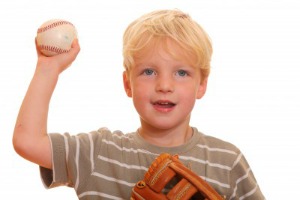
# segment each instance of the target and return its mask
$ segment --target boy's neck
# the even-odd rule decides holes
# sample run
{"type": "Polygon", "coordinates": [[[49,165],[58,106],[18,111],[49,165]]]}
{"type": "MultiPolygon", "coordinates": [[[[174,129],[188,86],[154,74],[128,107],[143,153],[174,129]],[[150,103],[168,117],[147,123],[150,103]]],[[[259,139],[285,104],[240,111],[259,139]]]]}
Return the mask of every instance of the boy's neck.
{"type": "Polygon", "coordinates": [[[157,146],[168,147],[173,147],[181,145],[186,143],[193,135],[193,128],[189,126],[166,130],[157,129],[151,128],[153,129],[141,127],[138,130],[138,134],[150,143],[157,146]]]}

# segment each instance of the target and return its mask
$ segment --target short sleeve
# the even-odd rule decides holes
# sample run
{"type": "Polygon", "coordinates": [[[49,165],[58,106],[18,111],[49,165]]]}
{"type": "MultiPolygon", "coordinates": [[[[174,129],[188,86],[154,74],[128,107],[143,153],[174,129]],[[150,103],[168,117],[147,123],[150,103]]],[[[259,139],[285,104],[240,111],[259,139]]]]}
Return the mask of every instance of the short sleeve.
{"type": "Polygon", "coordinates": [[[68,177],[66,155],[67,155],[67,151],[66,145],[65,136],[60,134],[49,134],[50,139],[51,143],[52,153],[52,170],[40,166],[40,172],[43,183],[46,188],[51,188],[64,185],[65,186],[72,186],[72,182],[68,177]]]}
{"type": "Polygon", "coordinates": [[[262,193],[259,186],[258,185],[253,173],[247,161],[242,153],[240,153],[233,165],[230,173],[231,181],[231,186],[233,190],[233,192],[229,199],[238,199],[257,200],[264,200],[265,198],[262,193]]]}

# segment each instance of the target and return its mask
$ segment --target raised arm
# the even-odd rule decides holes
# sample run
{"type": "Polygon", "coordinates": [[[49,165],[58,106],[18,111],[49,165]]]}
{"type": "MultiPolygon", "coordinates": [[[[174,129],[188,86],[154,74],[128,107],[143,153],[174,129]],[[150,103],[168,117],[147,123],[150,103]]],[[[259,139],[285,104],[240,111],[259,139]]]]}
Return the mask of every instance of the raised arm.
{"type": "Polygon", "coordinates": [[[50,100],[58,80],[59,74],[69,67],[75,59],[80,51],[80,47],[77,39],[75,39],[69,52],[50,57],[43,56],[37,47],[38,60],[35,72],[21,106],[16,122],[13,137],[13,145],[17,153],[24,158],[41,166],[51,169],[52,167],[52,156],[50,142],[47,132],[47,119],[50,100]]]}

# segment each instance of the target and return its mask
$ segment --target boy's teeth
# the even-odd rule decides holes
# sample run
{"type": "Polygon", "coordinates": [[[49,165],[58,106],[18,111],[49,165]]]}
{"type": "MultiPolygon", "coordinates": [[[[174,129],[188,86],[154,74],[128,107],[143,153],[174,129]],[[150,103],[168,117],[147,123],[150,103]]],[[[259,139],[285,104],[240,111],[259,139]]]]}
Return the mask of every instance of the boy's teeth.
{"type": "Polygon", "coordinates": [[[158,102],[155,104],[164,106],[168,106],[175,105],[173,103],[169,102],[158,102]]]}
{"type": "Polygon", "coordinates": [[[162,105],[167,105],[171,103],[167,102],[157,102],[157,104],[162,105]]]}

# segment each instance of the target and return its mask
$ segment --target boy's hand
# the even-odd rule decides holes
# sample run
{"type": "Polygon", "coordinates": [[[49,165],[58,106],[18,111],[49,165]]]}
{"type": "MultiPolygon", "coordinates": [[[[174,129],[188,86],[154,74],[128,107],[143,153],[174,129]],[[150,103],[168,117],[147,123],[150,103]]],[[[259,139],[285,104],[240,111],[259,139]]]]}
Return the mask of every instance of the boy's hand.
{"type": "Polygon", "coordinates": [[[36,50],[38,58],[37,66],[37,70],[43,72],[51,73],[52,72],[56,73],[58,75],[71,65],[74,60],[75,60],[77,56],[80,51],[80,48],[77,37],[73,42],[71,48],[69,52],[60,54],[50,57],[48,57],[42,54],[42,53],[39,49],[37,43],[35,39],[36,50]]]}

